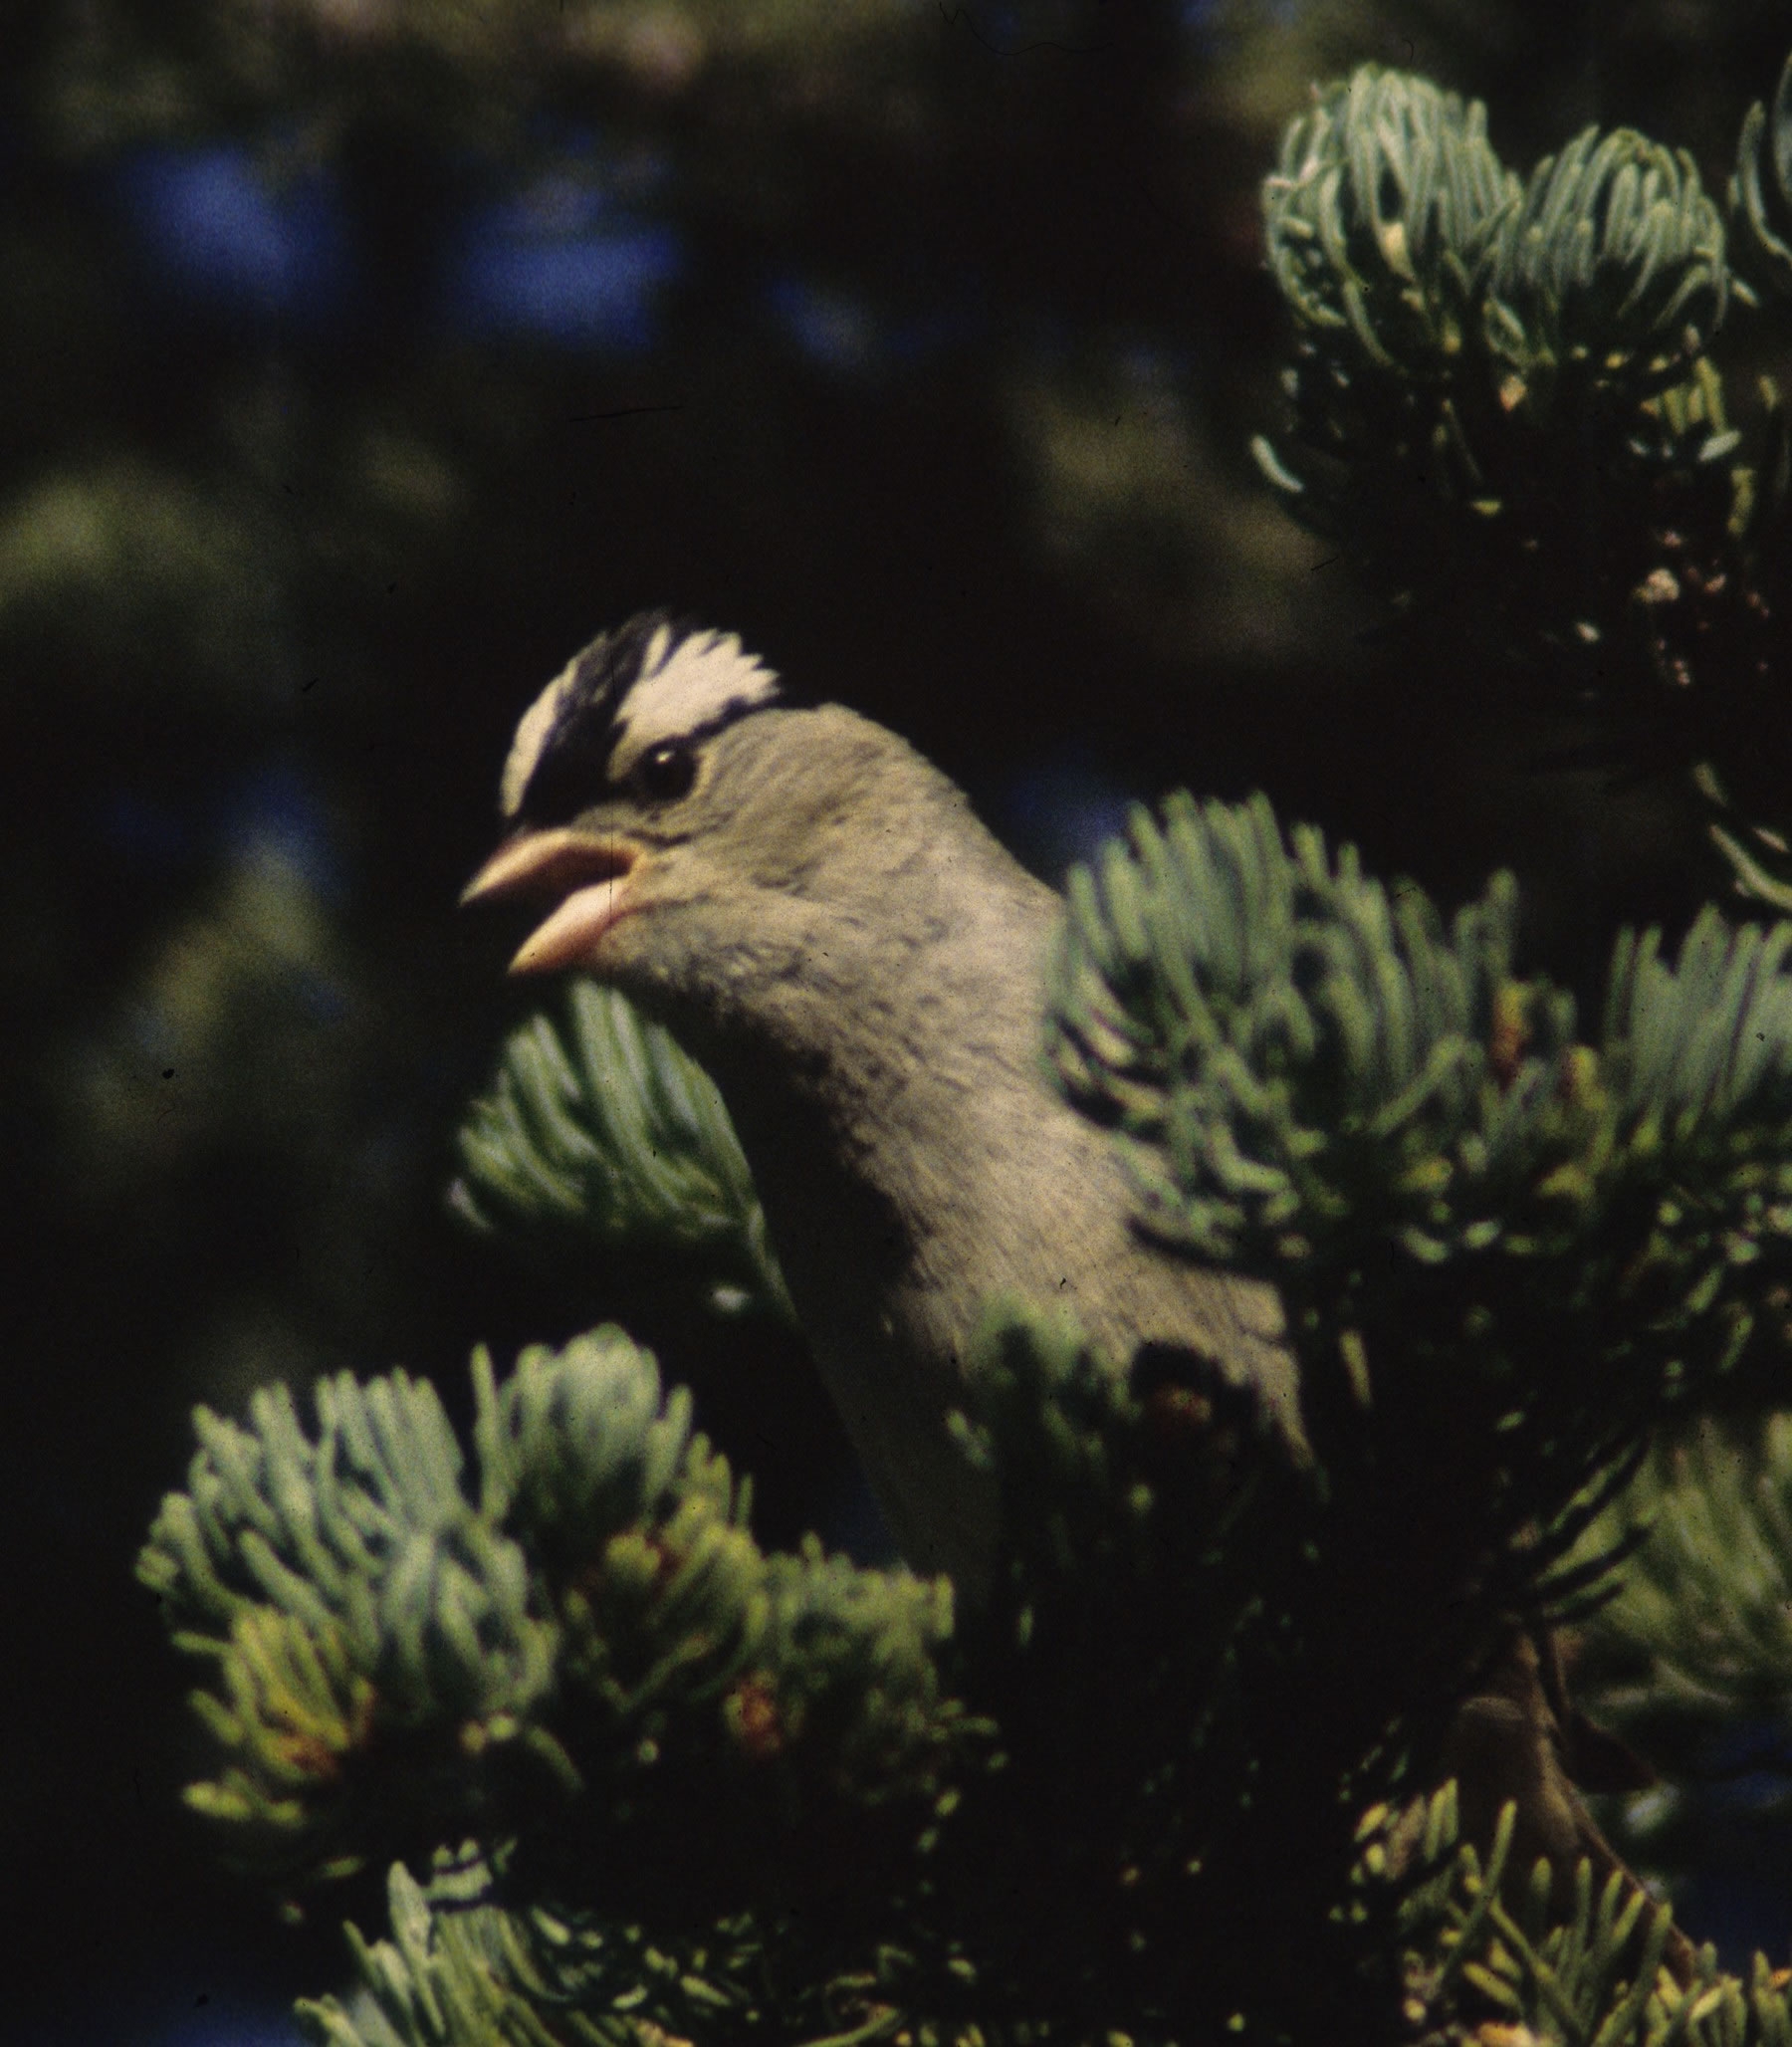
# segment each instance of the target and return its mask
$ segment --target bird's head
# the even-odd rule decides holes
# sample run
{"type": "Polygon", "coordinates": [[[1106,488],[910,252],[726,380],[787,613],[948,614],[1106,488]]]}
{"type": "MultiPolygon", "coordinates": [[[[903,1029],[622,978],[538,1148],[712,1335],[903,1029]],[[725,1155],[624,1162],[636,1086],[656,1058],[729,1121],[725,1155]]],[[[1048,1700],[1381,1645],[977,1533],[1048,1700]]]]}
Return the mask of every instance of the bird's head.
{"type": "Polygon", "coordinates": [[[584,648],[534,702],[519,725],[502,781],[500,809],[511,832],[465,890],[463,902],[536,897],[549,909],[510,964],[513,974],[577,969],[643,994],[720,969],[720,954],[789,929],[798,906],[848,918],[880,897],[892,818],[916,820],[958,794],[894,735],[836,705],[805,708],[791,703],[778,677],[730,636],[653,612],[639,615],[584,648]]]}

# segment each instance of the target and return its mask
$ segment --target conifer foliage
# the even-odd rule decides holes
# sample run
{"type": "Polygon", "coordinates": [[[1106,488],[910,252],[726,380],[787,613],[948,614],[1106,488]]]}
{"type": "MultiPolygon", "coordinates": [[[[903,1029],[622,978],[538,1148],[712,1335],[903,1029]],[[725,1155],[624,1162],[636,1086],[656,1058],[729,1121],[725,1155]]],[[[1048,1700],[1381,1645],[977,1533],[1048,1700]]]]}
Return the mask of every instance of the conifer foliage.
{"type": "Polygon", "coordinates": [[[616,993],[577,979],[571,983],[564,1026],[538,1013],[508,1040],[492,1088],[472,1106],[458,1140],[464,1173],[450,1192],[453,1205],[471,1226],[564,1249],[565,1235],[606,1244],[660,1241],[711,1267],[710,1302],[721,1313],[762,1306],[788,1317],[789,1307],[746,1161],[715,1085],[662,1026],[646,1022],[616,993]]]}
{"type": "Polygon", "coordinates": [[[1263,197],[1269,262],[1295,325],[1288,434],[1255,443],[1261,469],[1292,513],[1347,553],[1383,599],[1410,658],[1421,660],[1464,639],[1481,652],[1490,687],[1597,716],[1594,756],[1695,775],[1716,842],[1746,892],[1786,908],[1786,776],[1773,637],[1786,606],[1788,441],[1778,388],[1763,379],[1745,416],[1731,423],[1717,349],[1744,323],[1763,339],[1784,333],[1792,271],[1786,263],[1792,98],[1786,87],[1743,122],[1726,208],[1703,189],[1690,157],[1632,130],[1585,131],[1522,178],[1498,161],[1481,110],[1411,76],[1367,67],[1317,94],[1312,111],[1291,124],[1263,197]]]}
{"type": "MultiPolygon", "coordinates": [[[[1226,1263],[1279,1287],[1301,1375],[1306,1465],[1271,1460],[1250,1402],[1176,1349],[1105,1359],[1036,1303],[992,1302],[955,1440],[1000,1488],[1004,1546],[988,1606],[956,1615],[949,1585],[755,1543],[749,1494],[643,1350],[612,1326],[497,1369],[476,1356],[471,1443],[460,1443],[432,1389],[403,1375],[323,1383],[308,1422],[285,1392],[258,1395],[245,1426],[202,1412],[187,1487],[165,1500],[138,1568],[208,1680],[194,1696],[216,1759],[189,1797],[242,1865],[294,1895],[389,1863],[390,1937],[352,1940],[361,1992],[304,2007],[312,2037],[338,2047],[736,2041],[1317,2040],[1647,2043],[1792,2041],[1784,1976],[1676,1956],[1669,1914],[1623,1872],[1520,1867],[1518,1812],[1473,1841],[1436,1764],[1450,1713],[1514,1631],[1611,1605],[1596,1625],[1610,1698],[1634,1710],[1783,1712],[1792,1690],[1776,1599],[1792,1573],[1783,1420],[1735,1481],[1700,1415],[1763,1413],[1783,1381],[1792,1291],[1792,927],[1702,914],[1682,938],[1619,934],[1596,1026],[1519,963],[1517,889],[1503,876],[1453,916],[1272,809],[1173,798],[1073,878],[1050,993],[1046,1057],[1069,1100],[1111,1128],[1163,1255],[1226,1263]],[[1742,1548],[1757,1566],[1753,1604],[1725,1562],[1742,1548]]],[[[1484,115],[1416,78],[1368,70],[1317,95],[1264,187],[1269,260],[1294,324],[1290,430],[1262,467],[1298,515],[1339,538],[1420,639],[1465,582],[1515,671],[1596,698],[1614,748],[1696,775],[1730,878],[1762,908],[1792,904],[1773,733],[1758,747],[1787,474],[1776,400],[1732,428],[1711,349],[1739,308],[1764,319],[1792,295],[1792,73],[1744,124],[1726,217],[1686,157],[1631,131],[1579,136],[1521,180],[1491,150],[1484,115]],[[1579,503],[1558,489],[1565,447],[1585,465],[1579,503]]],[[[515,1035],[463,1134],[459,1208],[474,1224],[682,1246],[722,1306],[787,1306],[740,1148],[708,1079],[614,995],[576,989],[567,1027],[539,1018],[515,1035]]]]}

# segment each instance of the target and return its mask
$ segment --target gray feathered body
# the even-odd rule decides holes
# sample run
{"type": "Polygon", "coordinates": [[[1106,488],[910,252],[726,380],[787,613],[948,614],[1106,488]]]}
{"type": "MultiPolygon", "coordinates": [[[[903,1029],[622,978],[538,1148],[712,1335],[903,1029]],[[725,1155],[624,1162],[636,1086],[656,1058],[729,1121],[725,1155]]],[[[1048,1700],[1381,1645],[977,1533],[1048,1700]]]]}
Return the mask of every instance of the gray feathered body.
{"type": "Polygon", "coordinates": [[[986,1579],[996,1523],[990,1493],[948,1442],[946,1414],[962,1402],[965,1361],[985,1303],[1003,1292],[1062,1304],[1117,1365],[1149,1338],[1190,1345],[1259,1392],[1268,1413],[1297,1438],[1293,1365],[1278,1343],[1280,1308],[1270,1290],[1190,1264],[1138,1240],[1129,1225],[1130,1194],[1108,1136],[1062,1103],[1040,1061],[1046,963],[1061,906],[978,821],[960,791],[894,735],[836,706],[764,711],[718,736],[714,814],[691,846],[715,881],[614,930],[605,974],[671,1026],[714,1074],[738,1126],[799,1320],[904,1554],[918,1569],[947,1569],[973,1591],[986,1579]]]}

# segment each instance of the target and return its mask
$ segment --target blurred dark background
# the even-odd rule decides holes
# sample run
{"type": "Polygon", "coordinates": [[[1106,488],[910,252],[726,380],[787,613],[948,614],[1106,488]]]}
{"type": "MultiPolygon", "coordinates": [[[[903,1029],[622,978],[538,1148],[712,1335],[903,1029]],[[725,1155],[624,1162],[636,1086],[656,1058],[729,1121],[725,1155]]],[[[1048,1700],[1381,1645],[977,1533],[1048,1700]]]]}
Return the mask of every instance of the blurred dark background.
{"type": "Polygon", "coordinates": [[[792,680],[894,724],[962,781],[1021,855],[1054,879],[1143,794],[1258,788],[1451,897],[1505,862],[1526,881],[1537,957],[1577,980],[1619,916],[1678,913],[1695,885],[1678,792],[1535,769],[1546,735],[1506,715],[1471,637],[1451,674],[1391,674],[1341,567],[1271,505],[1247,449],[1277,418],[1278,306],[1259,265],[1255,189],[1308,84],[1370,58],[1488,99],[1496,144],[1520,169],[1587,120],[1631,121],[1688,146],[1720,187],[1744,107],[1771,89],[1790,28],[1767,0],[11,0],[0,28],[0,646],[7,706],[0,1007],[14,1252],[0,1304],[7,1368],[0,1821],[8,2041],[286,2042],[288,2000],[340,1976],[339,1917],[379,1918],[372,1881],[291,1929],[211,1859],[176,1803],[192,1759],[180,1670],[129,1567],[159,1492],[181,1478],[194,1400],[235,1411],[268,1380],[407,1364],[462,1403],[469,1345],[553,1339],[614,1314],[697,1387],[704,1422],[759,1478],[764,1535],[853,1527],[850,1480],[799,1354],[770,1330],[710,1326],[663,1267],[549,1268],[464,1234],[444,1208],[456,1121],[522,1002],[502,981],[503,932],[456,918],[455,893],[491,842],[497,771],[519,708],[592,631],[652,602],[733,627],[792,680]]]}

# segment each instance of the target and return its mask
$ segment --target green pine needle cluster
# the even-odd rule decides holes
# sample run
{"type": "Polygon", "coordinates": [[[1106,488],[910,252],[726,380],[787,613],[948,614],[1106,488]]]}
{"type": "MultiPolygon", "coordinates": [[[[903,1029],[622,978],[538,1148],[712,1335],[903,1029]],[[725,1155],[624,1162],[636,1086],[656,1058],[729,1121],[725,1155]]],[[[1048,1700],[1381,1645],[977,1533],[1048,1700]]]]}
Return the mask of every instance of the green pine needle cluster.
{"type": "Polygon", "coordinates": [[[1617,941],[1601,1037],[1579,1043],[1568,997],[1515,971],[1516,898],[1503,879],[1448,923],[1416,886],[1386,887],[1310,828],[1284,835],[1266,802],[1198,804],[1182,796],[1073,878],[1052,998],[1051,1058],[1069,1097],[1114,1127],[1138,1194],[1138,1223],[1167,1248],[1272,1280],[1285,1302],[1322,1506],[1301,1524],[1317,1561],[1296,1604],[1300,1662],[1315,1673],[1346,1665],[1365,1642],[1410,1676],[1470,1668],[1500,1610],[1567,1613],[1598,1594],[1631,1538],[1572,1554],[1667,1414],[1717,1395],[1763,1399],[1783,1376],[1792,1278],[1792,927],[1732,929],[1707,910],[1671,959],[1654,932],[1617,941]],[[1350,1613],[1349,1642],[1328,1643],[1321,1621],[1327,1582],[1350,1613]]]}
{"type": "Polygon", "coordinates": [[[1737,162],[1730,192],[1735,260],[1745,280],[1764,296],[1792,297],[1792,66],[1783,70],[1770,107],[1757,102],[1745,116],[1738,143],[1737,162]]]}
{"type": "Polygon", "coordinates": [[[1664,1964],[1673,1916],[1616,1874],[1599,1886],[1588,1863],[1579,1865],[1567,1914],[1551,1903],[1555,1892],[1548,1863],[1538,1862],[1520,1889],[1511,1879],[1515,1812],[1507,1806],[1486,1856],[1457,1840],[1454,1790],[1451,1786],[1399,1813],[1383,1806],[1365,1815],[1352,1910],[1367,1919],[1387,1916],[1401,1956],[1400,2035],[1434,2047],[1730,2047],[1792,2040],[1786,1971],[1773,1971],[1759,1955],[1747,1982],[1719,1970],[1712,1948],[1702,1949],[1686,1981],[1664,1964]]]}
{"type": "Polygon", "coordinates": [[[1792,1419],[1782,1412],[1761,1421],[1740,1415],[1706,1418],[1662,1438],[1630,1486],[1585,1534],[1586,1551],[1621,1543],[1634,1552],[1607,1600],[1583,1622],[1573,1641],[1575,1688],[1586,1708],[1657,1765],[1660,1780],[1626,1797],[1605,1800],[1601,1823],[1629,1863],[1670,1896],[1680,1896],[1704,1871],[1762,1851],[1792,1810],[1792,1419]]]}
{"type": "Polygon", "coordinates": [[[1590,1622],[1587,1653],[1600,1666],[1599,1703],[1602,1713],[1630,1724],[1638,1713],[1682,1715],[1709,1728],[1740,1718],[1792,1731],[1792,1415],[1778,1413],[1757,1429],[1704,1417],[1690,1432],[1662,1441],[1600,1531],[1605,1536],[1645,1535],[1612,1598],[1590,1622]]]}
{"type": "Polygon", "coordinates": [[[1074,1101],[1120,1126],[1154,1226],[1210,1258],[1261,1267],[1275,1276],[1324,1251],[1324,1239],[1341,1228],[1382,1237],[1409,1258],[1429,1262],[1504,1240],[1553,1242],[1559,1169],[1580,1151],[1584,1088],[1563,1094],[1561,1066],[1573,1023],[1568,999],[1514,977],[1516,889],[1502,876],[1448,929],[1421,890],[1366,878],[1351,847],[1331,858],[1318,831],[1298,826],[1287,841],[1265,798],[1231,807],[1174,796],[1160,827],[1142,808],[1130,820],[1130,845],[1110,841],[1098,872],[1075,870],[1057,987],[1056,1070],[1074,1101]]]}
{"type": "Polygon", "coordinates": [[[1789,600],[1784,540],[1792,450],[1777,390],[1759,381],[1735,424],[1720,358],[1736,314],[1784,321],[1792,296],[1792,70],[1744,122],[1725,206],[1704,190],[1690,156],[1631,129],[1586,130],[1520,178],[1491,149],[1484,111],[1414,77],[1369,66],[1323,90],[1290,128],[1262,195],[1268,261],[1293,325],[1287,433],[1255,442],[1262,471],[1289,511],[1355,562],[1415,663],[1467,650],[1469,682],[1500,708],[1520,697],[1582,724],[1587,757],[1691,774],[1736,886],[1782,910],[1792,899],[1792,827],[1773,627],[1789,600]]]}
{"type": "Polygon", "coordinates": [[[232,1854],[290,1883],[316,1882],[357,1867],[369,1852],[422,1854],[444,1839],[592,1831],[614,1841],[674,1828],[727,1785],[748,1811],[784,1820],[924,1799],[957,1735],[956,1709],[941,1696],[933,1654],[952,1627],[949,1589],[899,1573],[860,1572],[811,1545],[795,1556],[764,1556],[746,1528],[748,1493],[692,1425],[689,1393],[662,1394],[653,1357],[607,1327],[555,1351],[529,1349],[501,1387],[484,1352],[474,1358],[476,1482],[463,1483],[464,1458],[433,1389],[399,1374],[361,1386],[344,1374],[316,1388],[317,1428],[306,1431],[285,1388],[258,1394],[246,1429],[202,1411],[188,1488],[165,1499],[137,1569],[162,1600],[177,1646],[215,1665],[214,1685],[194,1695],[222,1767],[188,1797],[225,1827],[232,1854]]]}
{"type": "Polygon", "coordinates": [[[1119,1128],[1149,1229],[1167,1241],[1274,1280],[1294,1305],[1297,1337],[1372,1376],[1392,1361],[1352,1353],[1349,1330],[1405,1318],[1411,1332],[1508,1380],[1516,1368],[1496,1332],[1506,1316],[1533,1341],[1548,1325],[1588,1347],[1587,1364],[1623,1369],[1601,1397],[1648,1403],[1732,1367],[1756,1334],[1777,1353],[1777,1294],[1791,1251],[1792,927],[1730,929],[1714,910],[1702,913],[1671,963],[1656,932],[1619,936],[1600,1041],[1576,1042],[1571,999],[1513,970],[1516,894],[1503,876],[1448,924],[1416,885],[1383,886],[1309,827],[1284,836],[1266,802],[1199,805],[1185,796],[1168,802],[1161,825],[1141,809],[1099,865],[1074,874],[1054,996],[1053,1060],[1070,1097],[1119,1128]],[[1428,1299],[1452,1313],[1451,1326],[1425,1330],[1428,1299]]]}
{"type": "MultiPolygon", "coordinates": [[[[1485,112],[1417,78],[1368,66],[1317,94],[1312,111],[1290,124],[1262,197],[1270,267],[1296,325],[1297,352],[1288,377],[1299,443],[1357,473],[1338,490],[1260,442],[1259,456],[1271,481],[1302,517],[1342,516],[1371,471],[1405,472],[1414,490],[1474,522],[1532,515],[1529,431],[1542,423],[1589,425],[1598,414],[1614,454],[1642,431],[1643,406],[1681,377],[1721,327],[1729,298],[1723,222],[1689,158],[1632,130],[1586,131],[1522,180],[1500,162],[1487,138],[1485,112]]],[[[1717,459],[1707,437],[1698,456],[1717,459]]]]}
{"type": "Polygon", "coordinates": [[[522,1913],[491,1903],[453,1870],[421,1885],[401,1865],[393,1867],[387,1887],[390,1938],[371,1941],[348,1930],[359,1992],[350,1997],[300,2001],[299,2021],[318,2047],[487,2047],[494,2041],[527,2043],[527,2047],[641,2047],[668,2038],[769,2037],[771,2015],[764,1989],[766,1949],[750,1917],[722,1924],[692,1942],[656,1944],[638,1927],[590,1925],[539,1906],[522,1913]]]}
{"type": "Polygon", "coordinates": [[[1535,403],[1539,379],[1584,378],[1591,388],[1635,401],[1682,374],[1684,364],[1722,326],[1729,290],[1722,219],[1685,150],[1671,150],[1634,131],[1588,129],[1536,167],[1525,185],[1522,203],[1503,219],[1486,282],[1487,339],[1492,357],[1506,368],[1500,396],[1507,406],[1535,403]]]}
{"type": "Polygon", "coordinates": [[[579,978],[570,981],[563,1026],[538,1013],[507,1038],[491,1088],[473,1104],[458,1136],[463,1174],[450,1194],[455,1209],[476,1228],[551,1243],[571,1233],[610,1249],[625,1243],[661,1244],[695,1257],[710,1272],[709,1301],[722,1314],[759,1306],[789,1320],[792,1315],[746,1160],[715,1084],[662,1027],[646,1022],[622,995],[579,978]]]}
{"type": "Polygon", "coordinates": [[[1321,336],[1358,376],[1394,375],[1400,367],[1427,376],[1461,349],[1485,268],[1501,229],[1517,208],[1521,190],[1487,141],[1485,111],[1414,79],[1368,66],[1317,93],[1313,110],[1284,130],[1278,167],[1266,182],[1267,252],[1272,273],[1300,328],[1321,336]]]}
{"type": "Polygon", "coordinates": [[[1590,1711],[1657,1762],[1663,1780],[1612,1806],[1605,1824],[1630,1860],[1670,1890],[1783,1826],[1792,1800],[1792,1419],[1782,1412],[1760,1420],[1707,1417],[1659,1441],[1632,1485],[1587,1533],[1586,1547],[1624,1543],[1635,1552],[1609,1598],[1580,1629],[1575,1658],[1577,1690],[1590,1711]]]}

